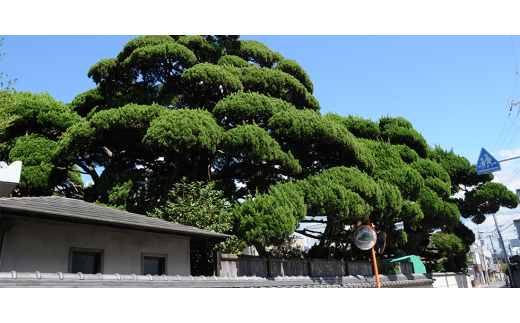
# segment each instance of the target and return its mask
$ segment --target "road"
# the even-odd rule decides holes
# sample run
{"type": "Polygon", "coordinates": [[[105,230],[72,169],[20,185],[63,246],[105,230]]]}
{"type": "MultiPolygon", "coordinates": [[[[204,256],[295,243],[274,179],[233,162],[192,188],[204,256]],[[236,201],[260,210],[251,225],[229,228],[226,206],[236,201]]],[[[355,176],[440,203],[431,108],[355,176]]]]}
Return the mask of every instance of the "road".
{"type": "Polygon", "coordinates": [[[510,288],[510,286],[506,286],[504,282],[502,281],[498,281],[500,282],[493,283],[489,285],[481,285],[476,288],[510,288]]]}

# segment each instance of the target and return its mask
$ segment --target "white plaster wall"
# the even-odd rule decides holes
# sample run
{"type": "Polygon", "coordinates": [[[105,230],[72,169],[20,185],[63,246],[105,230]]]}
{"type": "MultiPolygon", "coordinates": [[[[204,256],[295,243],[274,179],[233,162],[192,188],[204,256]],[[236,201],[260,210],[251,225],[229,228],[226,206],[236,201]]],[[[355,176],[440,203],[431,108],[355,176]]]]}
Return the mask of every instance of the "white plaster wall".
{"type": "Polygon", "coordinates": [[[433,273],[431,277],[435,279],[434,285],[433,283],[433,288],[472,288],[470,277],[463,273],[433,273]]]}
{"type": "Polygon", "coordinates": [[[27,220],[20,217],[12,218],[12,227],[6,234],[0,272],[12,271],[23,272],[68,272],[69,257],[70,247],[77,248],[100,249],[104,250],[104,261],[102,273],[107,274],[115,273],[124,274],[141,274],[141,253],[167,254],[166,275],[190,275],[190,242],[188,238],[163,234],[148,233],[130,230],[109,229],[97,226],[38,220],[27,220]]]}

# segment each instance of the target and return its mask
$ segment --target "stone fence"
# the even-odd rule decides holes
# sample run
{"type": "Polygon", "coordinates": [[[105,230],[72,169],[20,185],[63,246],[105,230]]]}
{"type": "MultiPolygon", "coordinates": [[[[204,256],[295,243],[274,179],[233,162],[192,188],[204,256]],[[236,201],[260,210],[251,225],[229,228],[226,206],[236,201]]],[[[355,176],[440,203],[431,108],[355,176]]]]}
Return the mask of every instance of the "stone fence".
{"type": "MultiPolygon", "coordinates": [[[[169,288],[377,288],[375,276],[312,277],[306,276],[262,277],[241,277],[169,276],[163,275],[159,276],[145,275],[96,274],[66,273],[44,273],[36,272],[22,273],[14,271],[10,272],[0,272],[0,287],[14,288],[19,287],[27,287],[31,288],[40,287],[46,288],[55,287],[63,288],[70,287],[80,288],[84,287],[97,288],[111,287],[115,288],[122,287],[145,288],[149,287],[158,288],[162,287],[169,288]]],[[[434,281],[429,274],[414,274],[412,275],[379,275],[380,285],[383,288],[432,288],[434,281]]]]}
{"type": "MultiPolygon", "coordinates": [[[[64,287],[92,287],[96,288],[113,287],[127,287],[144,288],[148,287],[183,288],[377,288],[375,276],[366,276],[358,275],[352,276],[318,277],[300,276],[258,277],[252,276],[232,277],[178,276],[163,275],[159,276],[145,275],[96,274],[68,273],[51,273],[29,272],[24,273],[12,271],[13,272],[0,272],[0,287],[12,288],[17,287],[64,287]]],[[[381,288],[472,288],[466,273],[434,273],[432,274],[379,275],[380,284],[381,288]]]]}
{"type": "MultiPolygon", "coordinates": [[[[269,277],[300,276],[322,277],[337,276],[354,276],[358,275],[369,276],[374,275],[373,266],[372,262],[368,261],[350,261],[336,260],[316,259],[282,258],[265,257],[229,254],[217,254],[215,275],[220,277],[249,276],[269,277]]],[[[405,275],[414,273],[413,263],[392,263],[400,273],[405,275]]]]}

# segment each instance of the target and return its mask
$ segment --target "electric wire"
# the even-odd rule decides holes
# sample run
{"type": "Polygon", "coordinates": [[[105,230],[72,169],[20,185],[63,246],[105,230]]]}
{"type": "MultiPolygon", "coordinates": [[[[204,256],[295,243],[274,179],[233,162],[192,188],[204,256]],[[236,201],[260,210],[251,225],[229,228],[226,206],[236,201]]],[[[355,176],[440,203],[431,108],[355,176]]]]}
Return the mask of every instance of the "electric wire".
{"type": "MultiPolygon", "coordinates": [[[[504,138],[504,140],[503,140],[501,145],[499,146],[498,150],[499,152],[501,148],[508,136],[512,128],[513,128],[514,123],[513,121],[511,126],[512,127],[510,127],[508,132],[504,138]]],[[[512,121],[509,116],[508,115],[508,119],[512,121]]]]}
{"type": "Polygon", "coordinates": [[[494,151],[494,147],[495,149],[496,144],[500,138],[509,118],[509,115],[506,119],[506,122],[505,122],[503,127],[499,135],[499,136],[496,141],[492,149],[491,150],[493,153],[494,151]]]}
{"type": "Polygon", "coordinates": [[[515,97],[516,85],[516,84],[518,77],[518,68],[516,58],[516,52],[514,46],[513,36],[511,34],[511,39],[513,50],[514,59],[515,63],[516,75],[515,80],[515,84],[513,94],[513,98],[515,97]]]}
{"type": "MultiPolygon", "coordinates": [[[[520,131],[520,128],[514,124],[514,121],[513,123],[517,128],[517,129],[513,136],[508,144],[504,149],[504,150],[508,150],[507,149],[515,137],[518,132],[519,129],[520,131]]],[[[519,111],[520,113],[520,108],[519,111]]]]}
{"type": "MultiPolygon", "coordinates": [[[[514,57],[516,74],[513,95],[512,103],[511,104],[514,102],[516,87],[517,82],[519,73],[518,68],[516,57],[516,51],[514,47],[514,42],[512,34],[511,37],[511,41],[513,49],[513,53],[514,57]]],[[[509,115],[511,114],[512,106],[511,106],[510,110],[509,115]]],[[[520,113],[520,108],[519,111],[520,113]]],[[[518,113],[517,116],[518,118],[518,113]]],[[[513,123],[514,125],[514,122],[513,123]]],[[[513,137],[514,139],[514,136],[513,137]]],[[[511,140],[512,142],[512,139],[511,140]]]]}
{"type": "Polygon", "coordinates": [[[500,214],[501,216],[502,214],[502,217],[506,220],[505,224],[503,224],[501,225],[510,224],[505,228],[504,229],[504,230],[514,224],[510,222],[501,211],[500,214]]]}
{"type": "Polygon", "coordinates": [[[500,174],[498,177],[501,179],[499,182],[505,185],[519,181],[520,181],[520,178],[516,176],[520,173],[520,165],[518,160],[516,160],[512,166],[512,169],[500,174]],[[505,180],[500,178],[505,177],[505,180]]]}
{"type": "MultiPolygon", "coordinates": [[[[517,130],[506,147],[506,148],[503,149],[507,149],[515,137],[517,132],[519,128],[520,129],[510,117],[512,107],[510,104],[510,110],[508,116],[499,136],[492,149],[494,152],[494,148],[499,140],[507,123],[507,120],[511,120],[512,124],[498,149],[499,152],[508,137],[513,125],[517,128],[517,130]]],[[[514,100],[516,92],[517,82],[519,74],[517,61],[516,56],[516,51],[515,49],[513,36],[511,34],[511,41],[514,59],[515,65],[515,81],[512,99],[511,104],[515,101],[514,100]]],[[[518,113],[520,113],[520,108],[517,114],[517,119],[518,117],[518,113]]]]}

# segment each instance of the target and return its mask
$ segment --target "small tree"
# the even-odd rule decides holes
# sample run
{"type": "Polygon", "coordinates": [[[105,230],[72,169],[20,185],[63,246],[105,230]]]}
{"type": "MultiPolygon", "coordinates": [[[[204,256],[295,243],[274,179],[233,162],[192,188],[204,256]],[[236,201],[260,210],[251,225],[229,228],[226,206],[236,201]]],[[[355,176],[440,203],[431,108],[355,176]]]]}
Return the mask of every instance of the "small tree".
{"type": "MultiPolygon", "coordinates": [[[[174,184],[173,188],[169,193],[167,200],[164,204],[160,204],[153,212],[148,212],[148,216],[162,219],[168,221],[212,231],[219,233],[231,233],[233,225],[233,216],[230,210],[231,206],[229,202],[223,197],[223,191],[215,190],[213,183],[193,182],[189,182],[185,176],[181,181],[174,184]]],[[[212,267],[213,255],[215,251],[230,253],[239,253],[246,247],[245,243],[233,236],[231,238],[219,244],[212,243],[204,240],[191,240],[190,253],[191,275],[212,275],[213,268],[212,267]]]]}

